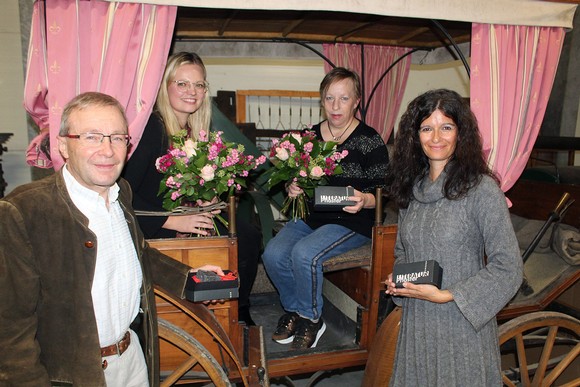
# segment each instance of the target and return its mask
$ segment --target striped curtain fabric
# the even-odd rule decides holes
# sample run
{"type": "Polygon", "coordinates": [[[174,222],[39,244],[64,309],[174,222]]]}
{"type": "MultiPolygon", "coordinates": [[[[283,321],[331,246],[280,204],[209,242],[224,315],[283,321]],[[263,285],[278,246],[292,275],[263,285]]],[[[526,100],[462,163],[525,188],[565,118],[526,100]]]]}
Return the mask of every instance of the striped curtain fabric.
{"type": "MultiPolygon", "coordinates": [[[[409,52],[410,48],[368,45],[364,45],[364,79],[362,75],[361,45],[349,44],[323,44],[323,54],[337,66],[349,68],[360,75],[364,90],[365,98],[368,99],[373,89],[380,78],[389,67],[393,63],[399,58],[409,52]]],[[[388,72],[376,90],[366,113],[366,124],[374,128],[382,137],[386,143],[393,131],[395,122],[405,90],[411,63],[411,56],[407,55],[388,72]]],[[[325,61],[325,72],[330,71],[331,66],[325,61]]],[[[360,104],[368,104],[366,100],[360,104]]]]}
{"type": "Polygon", "coordinates": [[[539,132],[553,84],[563,43],[565,30],[560,27],[536,27],[472,23],[470,100],[471,106],[477,118],[482,133],[484,149],[490,165],[500,178],[502,191],[506,192],[513,186],[523,171],[529,158],[539,132]]]}
{"type": "Polygon", "coordinates": [[[41,134],[32,141],[27,152],[27,160],[30,165],[58,170],[64,162],[58,151],[56,137],[58,133],[62,111],[67,102],[75,96],[85,91],[98,91],[114,96],[125,106],[133,146],[138,143],[154,104],[171,43],[177,8],[170,6],[109,2],[97,0],[87,1],[54,0],[48,1],[38,0],[34,3],[24,96],[24,106],[41,130],[41,134]],[[51,161],[42,157],[39,144],[49,135],[51,161]]]}

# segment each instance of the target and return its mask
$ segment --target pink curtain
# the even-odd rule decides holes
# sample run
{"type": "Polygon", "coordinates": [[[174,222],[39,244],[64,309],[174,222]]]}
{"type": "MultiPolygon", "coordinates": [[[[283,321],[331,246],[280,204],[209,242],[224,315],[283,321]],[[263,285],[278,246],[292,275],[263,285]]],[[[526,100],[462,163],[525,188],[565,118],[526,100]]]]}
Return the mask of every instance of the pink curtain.
{"type": "MultiPolygon", "coordinates": [[[[366,123],[378,131],[386,143],[392,132],[405,90],[411,63],[411,56],[407,55],[389,71],[375,92],[366,115],[366,123]]],[[[388,67],[399,58],[411,50],[409,48],[384,46],[364,45],[365,60],[364,83],[365,98],[368,99],[374,87],[381,76],[388,67]]],[[[361,75],[362,71],[361,56],[361,45],[349,44],[323,44],[323,54],[337,66],[346,67],[361,75]]],[[[325,72],[330,71],[331,66],[325,62],[325,72]]]]}
{"type": "Polygon", "coordinates": [[[89,1],[54,0],[46,1],[37,0],[34,4],[27,67],[24,103],[26,109],[41,129],[41,134],[31,142],[28,151],[28,164],[58,170],[64,162],[58,151],[56,137],[58,133],[62,109],[71,98],[85,91],[97,91],[112,95],[125,105],[132,145],[137,144],[153,107],[170,47],[177,9],[176,7],[126,3],[118,3],[95,0],[89,1]],[[42,139],[50,137],[50,153],[52,162],[44,160],[38,148],[42,139]]]}
{"type": "Polygon", "coordinates": [[[557,27],[537,27],[481,24],[472,23],[470,100],[472,109],[477,117],[489,163],[500,177],[502,190],[505,192],[511,188],[524,170],[539,132],[553,84],[564,38],[564,29],[557,27]]]}

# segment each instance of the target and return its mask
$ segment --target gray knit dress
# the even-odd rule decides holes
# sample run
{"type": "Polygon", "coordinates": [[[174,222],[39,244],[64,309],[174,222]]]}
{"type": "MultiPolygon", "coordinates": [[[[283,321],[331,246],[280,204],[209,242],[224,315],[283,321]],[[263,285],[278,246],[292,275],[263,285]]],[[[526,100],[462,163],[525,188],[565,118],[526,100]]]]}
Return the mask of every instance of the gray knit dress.
{"type": "Polygon", "coordinates": [[[414,198],[407,209],[400,212],[398,234],[395,252],[397,263],[422,261],[432,259],[437,260],[443,269],[442,289],[451,291],[455,301],[442,304],[411,298],[397,297],[394,301],[403,306],[403,311],[391,386],[501,386],[500,361],[497,327],[495,316],[515,294],[522,281],[523,265],[504,195],[494,181],[488,175],[461,200],[449,200],[443,197],[442,188],[446,176],[444,171],[433,183],[428,176],[416,184],[413,190],[414,198]],[[487,258],[487,265],[484,261],[484,251],[487,258]]]}

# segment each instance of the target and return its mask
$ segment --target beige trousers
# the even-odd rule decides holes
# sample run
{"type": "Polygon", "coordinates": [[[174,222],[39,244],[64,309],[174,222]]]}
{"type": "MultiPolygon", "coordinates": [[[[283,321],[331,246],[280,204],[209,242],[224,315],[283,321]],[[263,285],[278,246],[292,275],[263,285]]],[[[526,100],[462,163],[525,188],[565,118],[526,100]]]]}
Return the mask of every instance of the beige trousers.
{"type": "Polygon", "coordinates": [[[108,365],[104,371],[107,387],[145,387],[149,386],[147,367],[143,352],[140,345],[138,336],[134,331],[130,330],[131,340],[129,347],[121,356],[117,355],[113,355],[105,357],[101,360],[107,360],[108,365]]]}

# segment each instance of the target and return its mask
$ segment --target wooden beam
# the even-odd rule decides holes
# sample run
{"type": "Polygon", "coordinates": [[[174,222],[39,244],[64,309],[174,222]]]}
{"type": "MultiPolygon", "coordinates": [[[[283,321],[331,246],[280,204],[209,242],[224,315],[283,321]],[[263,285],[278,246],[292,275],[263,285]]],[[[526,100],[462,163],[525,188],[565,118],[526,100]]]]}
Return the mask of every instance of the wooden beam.
{"type": "Polygon", "coordinates": [[[360,23],[352,29],[349,31],[341,35],[337,35],[336,40],[343,39],[345,40],[362,30],[366,29],[373,26],[377,24],[376,22],[367,22],[363,23],[360,23]]]}
{"type": "MultiPolygon", "coordinates": [[[[182,30],[175,33],[177,38],[181,40],[211,39],[236,40],[256,40],[289,39],[313,43],[326,43],[330,42],[335,43],[368,44],[412,47],[425,48],[435,48],[443,46],[440,41],[435,41],[430,42],[426,41],[412,40],[403,42],[399,39],[385,38],[366,38],[361,36],[345,38],[338,38],[333,35],[322,35],[302,34],[292,33],[287,36],[283,36],[279,33],[264,32],[260,33],[250,32],[225,32],[222,36],[218,35],[216,31],[190,31],[182,30]]],[[[454,37],[456,43],[470,42],[470,33],[459,37],[454,37]]]]}
{"type": "Polygon", "coordinates": [[[295,20],[287,25],[287,26],[283,29],[282,34],[283,37],[287,37],[292,31],[306,20],[306,18],[300,18],[296,20],[295,20]]]}
{"type": "Polygon", "coordinates": [[[224,22],[220,28],[217,34],[219,35],[217,36],[223,36],[229,25],[236,16],[238,14],[238,10],[234,10],[230,15],[224,22]]]}
{"type": "Polygon", "coordinates": [[[410,33],[406,34],[402,36],[397,40],[401,43],[406,42],[415,37],[428,31],[430,31],[430,28],[426,27],[422,27],[416,29],[410,33]]]}

